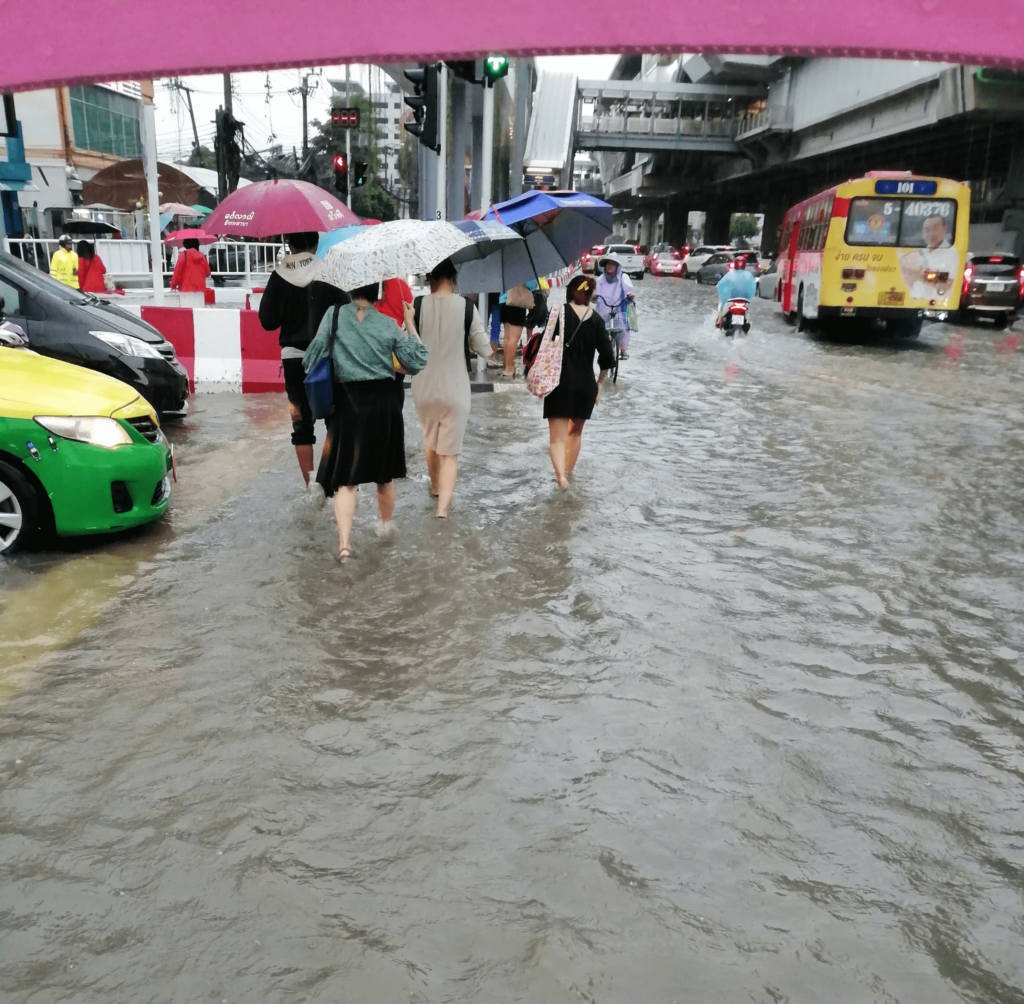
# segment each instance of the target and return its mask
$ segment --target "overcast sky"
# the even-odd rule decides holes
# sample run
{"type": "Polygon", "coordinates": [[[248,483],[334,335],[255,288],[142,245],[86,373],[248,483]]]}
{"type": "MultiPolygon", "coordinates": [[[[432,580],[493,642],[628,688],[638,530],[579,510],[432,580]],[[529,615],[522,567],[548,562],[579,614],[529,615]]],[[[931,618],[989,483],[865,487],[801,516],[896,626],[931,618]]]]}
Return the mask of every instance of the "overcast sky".
{"type": "MultiPolygon", "coordinates": [[[[287,152],[293,146],[300,149],[302,136],[301,97],[293,91],[300,85],[302,76],[315,71],[300,70],[234,74],[233,81],[235,116],[245,123],[247,140],[258,150],[264,150],[274,143],[280,143],[287,152]]],[[[156,119],[158,155],[164,161],[186,160],[191,149],[192,129],[184,96],[167,87],[168,80],[160,80],[156,89],[156,119]]],[[[223,104],[223,85],[221,76],[180,77],[183,84],[193,89],[192,98],[200,142],[212,149],[215,110],[223,104]]],[[[585,78],[606,80],[618,56],[613,55],[537,57],[537,63],[540,70],[573,71],[585,78]]],[[[328,80],[344,78],[344,67],[324,67],[310,79],[317,86],[307,101],[309,120],[326,118],[331,89],[328,80]]],[[[364,65],[352,65],[352,78],[367,86],[370,69],[364,65]]],[[[372,68],[376,90],[379,70],[372,68]]]]}

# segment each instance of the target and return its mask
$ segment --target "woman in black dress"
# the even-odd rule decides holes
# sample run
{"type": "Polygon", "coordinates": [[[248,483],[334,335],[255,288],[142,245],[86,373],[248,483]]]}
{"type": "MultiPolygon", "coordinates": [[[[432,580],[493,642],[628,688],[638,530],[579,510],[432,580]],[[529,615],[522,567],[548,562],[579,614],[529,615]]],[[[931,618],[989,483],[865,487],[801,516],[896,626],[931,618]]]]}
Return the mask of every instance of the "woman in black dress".
{"type": "Polygon", "coordinates": [[[567,288],[566,303],[562,323],[563,346],[561,376],[558,386],[544,398],[544,416],[549,422],[549,453],[559,487],[564,490],[578,459],[585,422],[590,419],[608,372],[615,364],[614,349],[603,320],[589,304],[596,285],[592,277],[580,275],[571,280],[567,288]],[[597,353],[600,376],[594,379],[594,354],[597,353]]]}

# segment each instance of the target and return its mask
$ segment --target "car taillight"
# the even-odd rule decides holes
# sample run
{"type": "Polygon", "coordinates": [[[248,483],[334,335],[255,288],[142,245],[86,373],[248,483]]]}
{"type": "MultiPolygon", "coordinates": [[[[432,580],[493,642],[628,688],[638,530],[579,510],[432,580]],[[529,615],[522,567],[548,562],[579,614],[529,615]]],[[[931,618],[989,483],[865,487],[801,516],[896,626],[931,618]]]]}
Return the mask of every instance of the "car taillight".
{"type": "Polygon", "coordinates": [[[1021,297],[1024,297],[1024,267],[1023,265],[1019,271],[1018,275],[1020,286],[1020,293],[1021,297]]]}
{"type": "Polygon", "coordinates": [[[640,245],[636,245],[634,246],[635,250],[635,253],[640,254],[641,252],[641,247],[640,245]]]}
{"type": "Polygon", "coordinates": [[[969,291],[974,270],[972,266],[965,266],[963,274],[963,283],[961,296],[965,297],[969,291]]]}
{"type": "Polygon", "coordinates": [[[1004,259],[1000,256],[993,256],[988,259],[990,263],[1001,263],[1004,259]]]}

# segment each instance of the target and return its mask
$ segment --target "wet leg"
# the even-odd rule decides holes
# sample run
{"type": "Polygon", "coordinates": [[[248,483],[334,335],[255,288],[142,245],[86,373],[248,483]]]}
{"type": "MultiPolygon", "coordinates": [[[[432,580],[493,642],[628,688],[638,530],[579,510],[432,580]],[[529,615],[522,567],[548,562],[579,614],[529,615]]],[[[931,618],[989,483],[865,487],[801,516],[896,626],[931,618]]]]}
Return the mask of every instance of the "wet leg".
{"type": "Polygon", "coordinates": [[[334,508],[339,536],[339,560],[344,561],[350,556],[350,534],[356,507],[358,486],[339,486],[335,496],[334,508]]]}
{"type": "Polygon", "coordinates": [[[395,489],[394,482],[390,482],[377,485],[377,500],[383,529],[390,529],[395,506],[395,489]]]}
{"type": "Polygon", "coordinates": [[[312,445],[296,445],[295,450],[298,462],[304,481],[307,486],[310,484],[314,463],[314,449],[312,445]]]}
{"type": "Polygon", "coordinates": [[[564,490],[568,487],[568,480],[566,472],[566,462],[567,444],[570,420],[559,418],[549,420],[549,454],[559,487],[564,490]]]}
{"type": "Polygon", "coordinates": [[[438,459],[438,502],[436,515],[442,518],[446,517],[451,503],[457,479],[457,473],[458,459],[457,455],[436,455],[438,459]]]}
{"type": "Polygon", "coordinates": [[[432,449],[428,447],[425,450],[426,464],[430,482],[430,489],[432,496],[437,497],[439,493],[439,480],[438,482],[440,461],[439,455],[432,449]]]}
{"type": "Polygon", "coordinates": [[[585,420],[573,419],[569,423],[565,468],[567,475],[571,475],[576,465],[580,451],[585,420]]]}
{"type": "Polygon", "coordinates": [[[506,324],[504,338],[504,376],[513,377],[515,372],[515,357],[522,331],[522,326],[506,324]]]}

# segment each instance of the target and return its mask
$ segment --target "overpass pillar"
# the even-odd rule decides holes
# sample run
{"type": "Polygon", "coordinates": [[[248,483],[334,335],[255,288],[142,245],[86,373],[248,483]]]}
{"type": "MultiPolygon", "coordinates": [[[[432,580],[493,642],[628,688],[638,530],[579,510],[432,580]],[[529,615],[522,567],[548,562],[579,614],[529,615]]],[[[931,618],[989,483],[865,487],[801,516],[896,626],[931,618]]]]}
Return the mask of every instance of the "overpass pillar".
{"type": "Polygon", "coordinates": [[[766,206],[763,210],[764,216],[761,239],[761,251],[777,253],[779,249],[779,243],[784,216],[789,207],[785,204],[779,203],[766,206]]]}
{"type": "MultiPolygon", "coordinates": [[[[482,110],[478,113],[474,107],[471,126],[471,188],[470,205],[473,210],[479,209],[483,188],[482,184],[483,140],[483,119],[482,110]]],[[[473,90],[481,90],[479,87],[473,90]]]]}
{"type": "Polygon", "coordinates": [[[729,243],[729,234],[731,215],[730,209],[725,204],[716,204],[706,209],[706,215],[703,239],[705,244],[713,244],[724,245],[729,243]]]}
{"type": "Polygon", "coordinates": [[[679,199],[670,199],[666,206],[664,216],[664,240],[675,247],[680,247],[688,242],[688,219],[690,211],[689,203],[679,199]]]}

